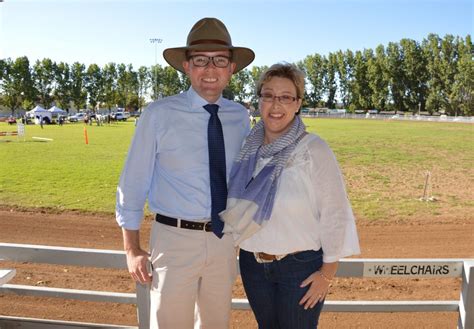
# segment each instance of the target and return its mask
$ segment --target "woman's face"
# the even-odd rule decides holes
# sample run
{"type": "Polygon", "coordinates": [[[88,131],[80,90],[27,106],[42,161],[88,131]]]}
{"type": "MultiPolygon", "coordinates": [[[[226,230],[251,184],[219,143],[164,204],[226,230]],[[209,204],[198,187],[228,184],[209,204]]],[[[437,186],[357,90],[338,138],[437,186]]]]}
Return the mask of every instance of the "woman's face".
{"type": "Polygon", "coordinates": [[[261,117],[264,123],[265,134],[264,141],[265,144],[269,144],[287,132],[290,128],[296,113],[301,106],[302,100],[297,98],[297,94],[296,87],[290,79],[278,77],[272,77],[268,82],[264,83],[260,91],[259,106],[261,117]],[[280,98],[274,98],[275,96],[280,98]]]}

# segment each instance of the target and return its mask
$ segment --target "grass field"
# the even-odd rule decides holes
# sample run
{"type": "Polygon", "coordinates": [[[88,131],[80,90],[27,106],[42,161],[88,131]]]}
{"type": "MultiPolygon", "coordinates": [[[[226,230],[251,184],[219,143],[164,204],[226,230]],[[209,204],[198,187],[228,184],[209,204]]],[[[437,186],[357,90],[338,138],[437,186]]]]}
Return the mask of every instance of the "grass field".
{"type": "MultiPolygon", "coordinates": [[[[429,216],[457,217],[472,216],[474,205],[474,145],[474,126],[470,124],[361,120],[325,119],[304,119],[309,131],[317,133],[327,141],[335,152],[345,176],[350,197],[357,217],[372,220],[405,220],[429,216]],[[428,170],[431,176],[428,194],[435,198],[436,202],[422,202],[418,199],[423,196],[425,178],[428,170]]],[[[63,126],[27,126],[25,141],[13,137],[0,137],[0,205],[49,208],[53,210],[75,210],[112,213],[114,209],[116,186],[135,127],[132,122],[100,126],[87,126],[89,145],[84,144],[84,124],[70,124],[63,126]],[[50,142],[35,141],[32,137],[52,138],[50,142]]],[[[0,131],[16,130],[11,126],[1,122],[0,131]]]]}

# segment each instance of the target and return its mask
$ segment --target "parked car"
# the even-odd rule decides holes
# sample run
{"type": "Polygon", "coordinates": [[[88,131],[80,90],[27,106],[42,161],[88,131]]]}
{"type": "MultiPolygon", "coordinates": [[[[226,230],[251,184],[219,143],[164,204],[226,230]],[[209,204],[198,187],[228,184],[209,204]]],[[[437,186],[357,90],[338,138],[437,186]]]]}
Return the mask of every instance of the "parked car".
{"type": "Polygon", "coordinates": [[[83,113],[75,113],[77,114],[68,117],[68,121],[71,122],[76,122],[83,121],[85,116],[85,114],[83,113]]]}
{"type": "Polygon", "coordinates": [[[122,112],[116,112],[114,115],[115,120],[120,121],[125,121],[130,117],[130,113],[128,111],[124,111],[122,112]]]}
{"type": "Polygon", "coordinates": [[[17,119],[12,116],[11,116],[9,117],[8,117],[6,121],[9,125],[16,124],[17,121],[15,120],[17,119]]]}

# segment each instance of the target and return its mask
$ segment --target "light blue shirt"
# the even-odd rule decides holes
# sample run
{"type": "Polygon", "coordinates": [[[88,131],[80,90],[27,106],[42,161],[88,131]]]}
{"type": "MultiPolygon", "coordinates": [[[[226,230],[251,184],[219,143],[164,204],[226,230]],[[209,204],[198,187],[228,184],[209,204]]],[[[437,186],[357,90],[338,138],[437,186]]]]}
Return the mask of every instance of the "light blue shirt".
{"type": "MultiPolygon", "coordinates": [[[[116,220],[121,227],[132,230],[139,230],[143,218],[145,203],[147,199],[150,211],[171,217],[195,221],[208,221],[211,215],[211,203],[207,130],[210,114],[202,107],[209,103],[197,94],[191,87],[187,92],[165,98],[151,103],[143,112],[138,123],[120,179],[117,190],[116,211],[116,220]]],[[[248,111],[241,105],[221,97],[216,102],[219,106],[218,114],[223,127],[225,146],[227,174],[228,179],[233,161],[240,150],[242,144],[250,129],[248,111]]]]}

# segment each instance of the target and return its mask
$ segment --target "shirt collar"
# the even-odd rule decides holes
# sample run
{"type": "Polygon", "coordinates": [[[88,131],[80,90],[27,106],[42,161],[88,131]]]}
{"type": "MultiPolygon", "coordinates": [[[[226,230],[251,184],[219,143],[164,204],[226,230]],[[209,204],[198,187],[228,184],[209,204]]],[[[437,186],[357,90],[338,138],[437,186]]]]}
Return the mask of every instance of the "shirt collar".
{"type": "MultiPolygon", "coordinates": [[[[203,106],[208,104],[210,103],[203,98],[194,90],[192,86],[188,89],[187,94],[188,100],[191,106],[192,111],[193,110],[200,109],[204,110],[203,106]]],[[[214,104],[215,104],[219,105],[220,109],[222,106],[222,98],[223,100],[222,94],[214,104]]]]}

